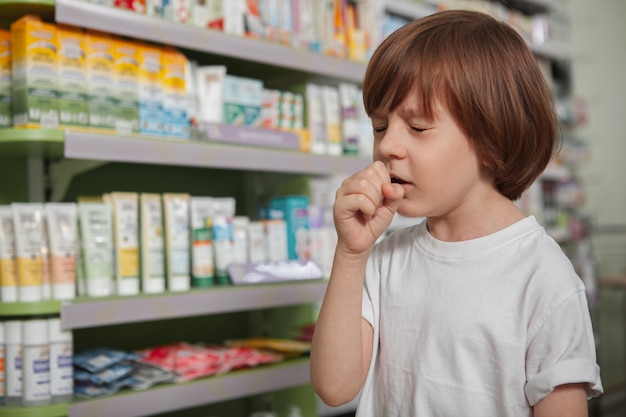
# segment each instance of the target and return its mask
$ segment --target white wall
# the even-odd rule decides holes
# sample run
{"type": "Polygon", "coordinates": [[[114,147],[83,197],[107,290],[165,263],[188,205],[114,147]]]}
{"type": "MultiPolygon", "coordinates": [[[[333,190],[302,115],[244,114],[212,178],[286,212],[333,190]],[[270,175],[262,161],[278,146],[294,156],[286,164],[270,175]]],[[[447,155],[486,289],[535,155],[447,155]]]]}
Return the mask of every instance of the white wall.
{"type": "Polygon", "coordinates": [[[573,74],[574,94],[586,100],[589,120],[586,126],[580,128],[576,131],[591,143],[591,159],[580,172],[586,186],[588,200],[586,207],[592,217],[593,223],[598,226],[626,225],[626,0],[567,0],[571,22],[571,37],[570,44],[573,57],[573,74]]]}

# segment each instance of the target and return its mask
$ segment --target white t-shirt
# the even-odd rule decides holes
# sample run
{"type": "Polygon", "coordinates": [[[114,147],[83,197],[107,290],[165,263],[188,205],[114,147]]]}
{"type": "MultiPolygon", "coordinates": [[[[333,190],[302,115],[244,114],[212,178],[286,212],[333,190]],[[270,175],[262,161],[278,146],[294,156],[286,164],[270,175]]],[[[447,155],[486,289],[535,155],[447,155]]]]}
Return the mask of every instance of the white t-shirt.
{"type": "Polygon", "coordinates": [[[594,340],[584,287],[565,254],[533,217],[529,216],[507,228],[482,238],[459,242],[441,242],[429,234],[425,223],[397,231],[377,244],[368,263],[363,300],[363,316],[374,328],[373,356],[357,409],[357,417],[459,417],[520,417],[533,415],[532,407],[560,384],[583,382],[588,383],[588,397],[598,396],[603,390],[596,361],[594,340]]]}

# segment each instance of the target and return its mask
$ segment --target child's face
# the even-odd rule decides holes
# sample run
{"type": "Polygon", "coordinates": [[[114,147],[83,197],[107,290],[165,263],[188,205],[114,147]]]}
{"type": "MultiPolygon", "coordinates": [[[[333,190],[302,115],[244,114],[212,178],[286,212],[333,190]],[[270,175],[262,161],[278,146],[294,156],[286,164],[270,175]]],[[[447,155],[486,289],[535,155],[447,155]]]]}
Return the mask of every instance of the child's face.
{"type": "Polygon", "coordinates": [[[480,207],[481,195],[494,189],[493,181],[488,175],[471,139],[463,131],[443,106],[439,105],[434,106],[434,120],[428,120],[423,113],[420,97],[416,94],[411,94],[391,113],[371,116],[374,132],[374,159],[384,162],[393,181],[401,183],[405,191],[404,199],[398,211],[401,215],[409,217],[436,217],[453,215],[460,211],[480,207]]]}

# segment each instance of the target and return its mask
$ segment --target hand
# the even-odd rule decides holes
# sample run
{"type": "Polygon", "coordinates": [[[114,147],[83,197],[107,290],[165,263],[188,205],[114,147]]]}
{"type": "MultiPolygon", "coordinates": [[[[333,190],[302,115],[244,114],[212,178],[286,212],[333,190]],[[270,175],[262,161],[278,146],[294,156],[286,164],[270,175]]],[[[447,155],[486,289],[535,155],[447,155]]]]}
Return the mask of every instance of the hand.
{"type": "Polygon", "coordinates": [[[389,226],[404,196],[404,191],[401,185],[392,183],[388,172],[383,163],[376,161],[361,171],[344,180],[336,195],[333,213],[338,236],[338,249],[350,254],[360,254],[369,253],[376,241],[389,226]]]}

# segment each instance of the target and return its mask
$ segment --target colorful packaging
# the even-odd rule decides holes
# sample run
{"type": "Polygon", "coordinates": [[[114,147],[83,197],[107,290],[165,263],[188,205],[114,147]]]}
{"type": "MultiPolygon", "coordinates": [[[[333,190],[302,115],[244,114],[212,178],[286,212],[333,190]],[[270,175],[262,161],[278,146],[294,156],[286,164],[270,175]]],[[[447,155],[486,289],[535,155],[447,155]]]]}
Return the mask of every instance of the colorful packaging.
{"type": "Polygon", "coordinates": [[[191,0],[191,24],[194,26],[206,29],[210,29],[223,30],[224,24],[224,0],[191,0]]]}
{"type": "Polygon", "coordinates": [[[0,206],[0,300],[3,302],[18,302],[17,285],[16,255],[15,248],[15,238],[12,207],[8,205],[0,206]]]}
{"type": "Polygon", "coordinates": [[[196,68],[195,73],[195,80],[197,91],[192,92],[192,94],[197,94],[198,108],[198,117],[200,122],[219,123],[224,123],[224,87],[227,68],[221,65],[215,65],[213,66],[205,66],[196,68]]]}
{"type": "Polygon", "coordinates": [[[290,196],[272,197],[269,203],[270,209],[278,210],[283,213],[283,217],[286,222],[287,234],[288,259],[297,260],[305,260],[310,259],[308,236],[309,223],[308,204],[308,196],[303,196],[294,195],[290,196]]]}
{"type": "Polygon", "coordinates": [[[0,127],[8,127],[12,126],[12,78],[11,41],[11,33],[8,31],[0,29],[0,127]]]}
{"type": "Polygon", "coordinates": [[[45,203],[46,222],[48,229],[52,295],[52,299],[63,300],[75,298],[76,290],[76,262],[78,242],[78,234],[77,230],[78,220],[77,204],[73,203],[45,203]]]}
{"type": "Polygon", "coordinates": [[[79,227],[84,283],[85,294],[90,297],[110,296],[113,292],[113,232],[112,209],[110,204],[94,202],[82,202],[78,201],[79,227]]]}
{"type": "Polygon", "coordinates": [[[110,132],[115,130],[117,117],[116,112],[114,58],[114,38],[107,34],[91,30],[87,30],[84,37],[86,84],[86,98],[88,113],[88,123],[90,128],[110,132]]]}
{"type": "Polygon", "coordinates": [[[113,211],[116,263],[115,278],[117,295],[137,295],[140,291],[139,272],[139,213],[138,194],[130,192],[115,192],[110,195],[113,206],[113,211]]]}
{"type": "Polygon", "coordinates": [[[230,283],[228,268],[234,259],[233,225],[232,224],[235,213],[236,200],[231,197],[221,197],[212,199],[213,207],[213,223],[212,223],[215,252],[215,272],[217,284],[225,285],[230,283]]]}
{"type": "Polygon", "coordinates": [[[12,203],[13,217],[14,224],[17,261],[18,291],[18,300],[24,302],[42,300],[43,273],[42,247],[44,238],[43,229],[44,226],[43,219],[44,212],[42,204],[32,203],[12,203]]]}
{"type": "Polygon", "coordinates": [[[309,134],[309,142],[310,152],[316,154],[326,154],[328,149],[328,145],[326,125],[324,117],[324,105],[322,95],[322,90],[321,86],[311,83],[307,83],[305,88],[306,118],[306,123],[309,134]]]}
{"type": "Polygon", "coordinates": [[[325,124],[326,128],[327,148],[327,154],[334,156],[341,156],[343,153],[343,148],[341,132],[340,106],[339,99],[339,92],[336,87],[326,86],[322,86],[321,90],[322,94],[322,100],[325,124]]]}
{"type": "Polygon", "coordinates": [[[191,197],[190,203],[191,221],[191,238],[192,246],[191,250],[192,276],[192,286],[197,287],[205,287],[214,285],[214,274],[215,270],[214,265],[213,230],[213,202],[211,197],[191,197]]]}
{"type": "Polygon", "coordinates": [[[186,291],[190,289],[190,225],[189,203],[190,199],[189,194],[164,193],[162,197],[163,201],[165,217],[165,227],[166,273],[167,287],[169,291],[186,291]]]}
{"type": "Polygon", "coordinates": [[[126,134],[137,133],[139,130],[139,46],[137,43],[119,39],[114,40],[114,63],[115,85],[115,95],[117,107],[116,117],[116,131],[122,135],[126,134]]]}
{"type": "Polygon", "coordinates": [[[12,77],[13,123],[16,127],[39,128],[57,128],[59,124],[57,89],[57,31],[55,25],[44,23],[36,16],[26,15],[11,25],[12,47],[12,77]]]}
{"type": "Polygon", "coordinates": [[[164,122],[163,133],[167,136],[186,139],[189,138],[190,123],[189,119],[190,107],[187,82],[190,66],[186,56],[176,49],[170,48],[165,48],[162,52],[161,56],[163,72],[162,78],[163,88],[163,104],[164,122]]]}
{"type": "Polygon", "coordinates": [[[139,80],[138,84],[139,92],[139,132],[143,134],[158,135],[162,135],[164,131],[164,101],[163,88],[162,47],[145,44],[138,45],[138,59],[139,63],[138,74],[139,80]]]}
{"type": "Polygon", "coordinates": [[[133,11],[142,14],[146,13],[146,0],[113,0],[114,7],[133,11]]]}
{"type": "Polygon", "coordinates": [[[161,196],[157,194],[141,193],[140,198],[141,261],[141,285],[144,293],[162,293],[165,289],[165,255],[163,221],[163,210],[161,196]]]}
{"type": "Polygon", "coordinates": [[[263,96],[263,82],[260,80],[244,77],[229,75],[227,74],[224,79],[224,94],[223,98],[224,114],[224,122],[228,124],[252,127],[262,127],[262,121],[261,112],[263,96]]]}
{"type": "Polygon", "coordinates": [[[60,126],[81,127],[88,126],[87,90],[86,81],[85,50],[84,34],[82,29],[66,25],[57,25],[58,52],[57,56],[58,64],[58,91],[59,119],[60,126]]]}

